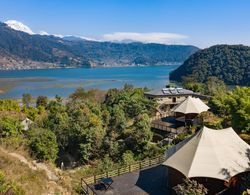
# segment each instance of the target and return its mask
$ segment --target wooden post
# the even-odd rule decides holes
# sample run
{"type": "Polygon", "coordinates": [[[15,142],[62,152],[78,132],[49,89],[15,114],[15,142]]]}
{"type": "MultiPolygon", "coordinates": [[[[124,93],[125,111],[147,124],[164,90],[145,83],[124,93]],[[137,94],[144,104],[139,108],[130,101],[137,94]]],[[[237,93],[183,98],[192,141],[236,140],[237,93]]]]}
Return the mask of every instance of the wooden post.
{"type": "Polygon", "coordinates": [[[141,166],[141,162],[140,160],[139,165],[140,171],[142,167],[141,166]]]}
{"type": "Polygon", "coordinates": [[[108,171],[106,171],[106,176],[108,179],[108,171]]]}
{"type": "Polygon", "coordinates": [[[96,175],[94,173],[94,183],[96,183],[96,175]]]}
{"type": "Polygon", "coordinates": [[[131,172],[131,165],[129,165],[129,172],[131,172]]]}
{"type": "Polygon", "coordinates": [[[120,168],[118,168],[118,177],[120,174],[120,168]]]}

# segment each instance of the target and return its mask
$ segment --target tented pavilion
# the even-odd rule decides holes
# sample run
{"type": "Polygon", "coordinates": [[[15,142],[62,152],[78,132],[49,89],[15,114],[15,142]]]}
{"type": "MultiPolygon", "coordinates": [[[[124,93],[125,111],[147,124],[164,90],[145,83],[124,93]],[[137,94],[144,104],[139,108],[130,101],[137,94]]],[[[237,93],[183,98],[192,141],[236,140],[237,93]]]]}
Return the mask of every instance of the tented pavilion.
{"type": "Polygon", "coordinates": [[[182,102],[173,108],[172,110],[175,114],[176,121],[184,122],[185,123],[191,121],[199,114],[208,110],[209,108],[203,101],[198,98],[192,97],[190,96],[187,98],[182,102]]]}
{"type": "MultiPolygon", "coordinates": [[[[240,184],[239,174],[250,171],[250,146],[239,137],[232,128],[229,128],[220,130],[216,130],[204,127],[200,131],[169,149],[166,153],[167,160],[162,164],[168,167],[166,167],[167,180],[166,185],[170,188],[183,182],[183,178],[192,178],[203,184],[208,188],[210,194],[214,194],[224,189],[238,190],[237,188],[240,184]]],[[[235,190],[232,194],[238,194],[235,190]]]]}

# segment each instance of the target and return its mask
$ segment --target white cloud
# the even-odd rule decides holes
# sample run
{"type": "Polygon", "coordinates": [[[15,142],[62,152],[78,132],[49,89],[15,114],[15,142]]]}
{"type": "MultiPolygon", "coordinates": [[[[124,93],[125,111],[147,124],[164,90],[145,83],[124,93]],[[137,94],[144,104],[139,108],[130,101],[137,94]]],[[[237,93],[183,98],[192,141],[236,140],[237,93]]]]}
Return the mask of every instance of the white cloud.
{"type": "Polygon", "coordinates": [[[126,32],[116,32],[114,33],[106,34],[102,35],[102,39],[105,41],[116,41],[120,42],[128,40],[141,42],[148,43],[152,43],[171,44],[183,44],[183,40],[188,38],[188,36],[179,34],[171,33],[161,33],[157,32],[153,33],[146,33],[126,32]]]}

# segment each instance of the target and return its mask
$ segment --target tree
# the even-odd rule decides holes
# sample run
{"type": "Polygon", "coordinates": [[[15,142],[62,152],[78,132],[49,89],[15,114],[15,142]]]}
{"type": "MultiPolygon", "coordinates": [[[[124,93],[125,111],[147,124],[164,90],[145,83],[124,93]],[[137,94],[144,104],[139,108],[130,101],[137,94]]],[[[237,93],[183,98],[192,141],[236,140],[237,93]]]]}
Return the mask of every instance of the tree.
{"type": "Polygon", "coordinates": [[[205,86],[203,83],[197,82],[197,81],[194,77],[190,76],[187,76],[182,78],[183,80],[183,87],[185,88],[193,91],[196,92],[204,93],[205,89],[204,90],[205,86]]]}
{"type": "Polygon", "coordinates": [[[24,93],[22,96],[22,101],[23,105],[26,105],[24,106],[29,107],[32,100],[32,98],[31,94],[27,93],[24,93]]]}
{"type": "Polygon", "coordinates": [[[22,129],[22,127],[19,121],[17,121],[19,120],[14,118],[7,116],[9,117],[4,117],[0,119],[0,136],[3,137],[7,137],[16,136],[21,133],[22,129]]]}
{"type": "Polygon", "coordinates": [[[113,166],[114,164],[112,160],[108,155],[105,155],[98,167],[100,167],[98,168],[102,170],[100,171],[110,171],[110,170],[113,166]]]}
{"type": "Polygon", "coordinates": [[[40,111],[36,108],[32,107],[25,107],[24,106],[23,111],[26,115],[27,117],[33,121],[36,119],[39,114],[38,112],[40,111]]]}
{"type": "Polygon", "coordinates": [[[119,105],[115,105],[112,110],[111,122],[110,126],[111,124],[112,129],[115,129],[120,135],[123,132],[126,127],[126,117],[124,112],[121,106],[119,105]]]}
{"type": "Polygon", "coordinates": [[[226,86],[224,82],[216,77],[209,77],[207,80],[205,90],[207,94],[212,95],[223,95],[226,91],[226,86]]]}
{"type": "Polygon", "coordinates": [[[62,103],[62,97],[61,97],[58,95],[56,95],[55,98],[56,102],[61,103],[62,103]]]}
{"type": "Polygon", "coordinates": [[[48,103],[48,98],[45,96],[38,96],[36,102],[36,107],[37,107],[41,106],[46,107],[48,103]]]}
{"type": "Polygon", "coordinates": [[[205,195],[209,192],[208,191],[204,186],[205,185],[200,184],[196,181],[195,180],[191,180],[187,178],[186,180],[185,178],[183,183],[178,185],[174,187],[174,189],[177,195],[205,195]]]}
{"type": "Polygon", "coordinates": [[[28,133],[29,142],[29,146],[31,151],[36,157],[38,159],[43,161],[47,161],[47,160],[51,161],[55,161],[56,157],[57,159],[58,147],[55,134],[51,131],[46,129],[38,128],[32,128],[28,133]]]}
{"type": "Polygon", "coordinates": [[[191,82],[185,83],[185,81],[183,85],[185,89],[187,89],[191,90],[195,92],[198,92],[203,93],[204,91],[204,84],[197,82],[191,82]]]}
{"type": "Polygon", "coordinates": [[[20,112],[21,110],[19,105],[17,101],[13,100],[0,100],[0,111],[15,111],[20,112]]]}
{"type": "Polygon", "coordinates": [[[100,106],[96,106],[93,110],[92,105],[85,102],[81,102],[71,101],[67,106],[67,113],[70,119],[70,132],[73,132],[70,136],[69,150],[76,156],[78,156],[81,160],[81,161],[85,163],[92,159],[96,158],[97,156],[100,157],[100,152],[106,131],[103,127],[103,123],[101,115],[100,106]],[[95,109],[99,109],[99,111],[97,110],[95,109]]]}
{"type": "Polygon", "coordinates": [[[212,97],[209,103],[213,111],[223,117],[225,121],[230,122],[234,129],[239,132],[250,132],[250,103],[249,99],[250,95],[250,88],[248,87],[236,87],[236,88],[229,92],[224,94],[219,93],[219,94],[212,97]]]}
{"type": "Polygon", "coordinates": [[[65,150],[69,144],[70,134],[73,133],[70,128],[70,119],[67,112],[67,108],[59,102],[54,100],[51,100],[47,106],[47,116],[43,122],[43,128],[48,129],[49,129],[54,132],[57,138],[58,145],[61,150],[65,150]]]}
{"type": "Polygon", "coordinates": [[[83,89],[85,88],[80,87],[78,88],[77,88],[75,92],[70,95],[69,97],[74,100],[78,100],[83,99],[87,97],[87,92],[83,89]]]}
{"type": "Polygon", "coordinates": [[[124,153],[123,152],[122,159],[122,164],[125,165],[129,165],[135,162],[134,157],[134,155],[132,151],[128,150],[124,153]]]}
{"type": "Polygon", "coordinates": [[[133,140],[134,140],[134,145],[133,143],[130,147],[130,150],[134,151],[134,153],[142,155],[142,153],[143,155],[146,149],[147,151],[147,147],[150,141],[152,140],[153,134],[151,130],[151,123],[149,118],[147,114],[142,114],[144,115],[140,115],[136,118],[134,123],[132,127],[133,129],[132,134],[130,135],[133,140]]]}
{"type": "Polygon", "coordinates": [[[248,87],[236,87],[235,89],[226,96],[225,102],[229,107],[229,111],[231,116],[232,124],[232,125],[236,130],[241,131],[245,131],[249,133],[250,131],[250,88],[248,87]]]}

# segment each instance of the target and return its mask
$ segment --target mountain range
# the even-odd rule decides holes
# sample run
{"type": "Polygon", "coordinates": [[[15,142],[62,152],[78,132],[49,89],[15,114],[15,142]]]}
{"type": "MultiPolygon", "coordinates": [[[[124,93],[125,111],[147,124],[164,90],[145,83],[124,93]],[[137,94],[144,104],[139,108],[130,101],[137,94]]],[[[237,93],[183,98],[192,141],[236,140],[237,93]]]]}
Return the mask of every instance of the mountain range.
{"type": "Polygon", "coordinates": [[[31,69],[50,68],[73,67],[119,66],[140,65],[178,64],[182,63],[192,54],[199,50],[197,47],[189,45],[168,45],[152,43],[148,43],[134,42],[131,40],[122,43],[97,41],[87,40],[81,37],[71,36],[50,35],[45,32],[40,32],[39,34],[35,34],[30,28],[20,23],[13,21],[9,21],[5,23],[0,22],[0,69],[4,70],[15,69],[31,69]]]}

